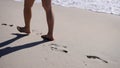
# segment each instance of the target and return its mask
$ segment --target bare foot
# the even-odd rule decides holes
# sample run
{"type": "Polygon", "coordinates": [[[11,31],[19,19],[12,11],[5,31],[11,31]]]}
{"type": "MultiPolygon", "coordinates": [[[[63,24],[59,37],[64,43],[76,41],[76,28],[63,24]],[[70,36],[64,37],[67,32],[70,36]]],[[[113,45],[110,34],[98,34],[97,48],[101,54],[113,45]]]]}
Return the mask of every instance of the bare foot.
{"type": "Polygon", "coordinates": [[[26,30],[25,27],[21,27],[17,26],[17,30],[20,32],[30,34],[30,30],[26,30]]]}
{"type": "Polygon", "coordinates": [[[45,40],[49,41],[53,41],[54,39],[54,38],[47,35],[42,35],[41,38],[43,38],[45,40]]]}

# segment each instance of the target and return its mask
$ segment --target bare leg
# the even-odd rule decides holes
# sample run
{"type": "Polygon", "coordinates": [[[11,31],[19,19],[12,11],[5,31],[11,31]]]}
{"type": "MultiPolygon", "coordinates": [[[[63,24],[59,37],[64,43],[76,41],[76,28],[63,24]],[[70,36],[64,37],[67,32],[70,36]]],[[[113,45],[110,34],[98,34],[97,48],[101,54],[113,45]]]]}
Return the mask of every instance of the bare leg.
{"type": "Polygon", "coordinates": [[[18,30],[21,32],[28,33],[29,35],[30,31],[30,23],[32,15],[32,13],[31,9],[33,5],[35,0],[24,0],[24,15],[25,27],[18,27],[18,30]]]}
{"type": "Polygon", "coordinates": [[[46,12],[46,15],[48,27],[48,31],[47,35],[43,35],[42,37],[45,37],[50,39],[51,41],[54,40],[53,35],[54,21],[54,19],[52,11],[51,0],[42,0],[42,5],[46,12]]]}

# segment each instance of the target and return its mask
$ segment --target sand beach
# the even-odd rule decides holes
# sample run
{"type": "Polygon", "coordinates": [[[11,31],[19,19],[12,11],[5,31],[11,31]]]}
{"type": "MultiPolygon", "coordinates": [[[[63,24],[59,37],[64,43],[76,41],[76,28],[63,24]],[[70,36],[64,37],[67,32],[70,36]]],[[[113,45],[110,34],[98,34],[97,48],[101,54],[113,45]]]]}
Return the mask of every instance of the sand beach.
{"type": "Polygon", "coordinates": [[[43,41],[43,40],[40,35],[46,34],[47,30],[47,26],[45,13],[41,5],[41,3],[35,3],[32,9],[33,9],[33,14],[31,22],[31,34],[27,36],[17,31],[16,27],[19,26],[24,26],[23,11],[23,2],[18,2],[11,0],[0,0],[0,68],[119,68],[120,66],[120,16],[110,14],[94,12],[82,9],[75,8],[71,8],[58,6],[53,4],[53,9],[55,20],[54,34],[55,40],[50,42],[43,41]]]}

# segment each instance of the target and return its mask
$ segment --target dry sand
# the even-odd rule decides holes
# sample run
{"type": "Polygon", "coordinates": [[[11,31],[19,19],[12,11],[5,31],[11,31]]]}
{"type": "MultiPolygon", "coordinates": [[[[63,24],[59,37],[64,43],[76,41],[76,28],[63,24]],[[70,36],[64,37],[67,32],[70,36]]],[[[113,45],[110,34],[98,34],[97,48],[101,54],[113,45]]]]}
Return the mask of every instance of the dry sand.
{"type": "Polygon", "coordinates": [[[57,6],[53,5],[53,9],[55,18],[55,27],[54,31],[55,41],[49,42],[43,42],[40,36],[48,31],[47,30],[47,26],[45,17],[45,13],[40,3],[38,4],[34,4],[33,9],[33,15],[31,23],[31,29],[32,33],[28,36],[21,34],[16,30],[16,26],[24,26],[23,13],[22,15],[23,7],[23,2],[16,2],[12,0],[0,0],[0,68],[119,68],[120,66],[120,16],[110,15],[112,14],[97,13],[85,10],[74,8],[69,8],[57,6]]]}

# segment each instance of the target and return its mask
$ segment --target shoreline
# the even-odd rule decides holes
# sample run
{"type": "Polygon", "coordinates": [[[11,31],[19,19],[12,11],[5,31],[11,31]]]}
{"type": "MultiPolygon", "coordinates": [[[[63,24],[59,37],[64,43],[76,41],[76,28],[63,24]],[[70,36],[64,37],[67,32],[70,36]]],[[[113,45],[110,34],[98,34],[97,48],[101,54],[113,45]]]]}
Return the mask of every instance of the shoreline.
{"type": "MultiPolygon", "coordinates": [[[[71,7],[75,8],[84,9],[89,11],[98,12],[110,14],[116,15],[120,16],[120,13],[119,10],[120,12],[119,7],[119,0],[118,2],[114,1],[101,1],[103,0],[95,1],[75,1],[77,0],[73,1],[65,1],[59,0],[61,1],[53,0],[52,4],[53,3],[55,5],[61,6],[64,7],[71,7]]],[[[42,2],[39,0],[34,1],[37,3],[38,3],[42,2]]],[[[22,0],[18,0],[19,2],[22,0]]]]}

